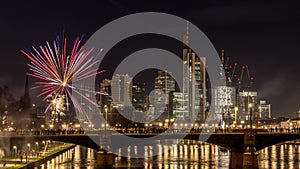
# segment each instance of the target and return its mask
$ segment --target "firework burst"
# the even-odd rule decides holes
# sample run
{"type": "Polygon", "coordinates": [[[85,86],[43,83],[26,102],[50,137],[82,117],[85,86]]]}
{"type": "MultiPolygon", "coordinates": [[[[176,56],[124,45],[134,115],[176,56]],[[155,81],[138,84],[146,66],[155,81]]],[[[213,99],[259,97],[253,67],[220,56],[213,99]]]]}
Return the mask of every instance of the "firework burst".
{"type": "MultiPolygon", "coordinates": [[[[72,94],[72,92],[78,94],[85,99],[97,107],[97,104],[90,99],[79,92],[79,90],[84,90],[71,84],[80,81],[103,72],[93,68],[93,66],[99,62],[92,57],[89,57],[93,49],[86,51],[83,50],[83,45],[81,45],[82,38],[77,37],[73,45],[70,53],[68,53],[67,48],[67,39],[65,38],[61,42],[58,37],[55,42],[54,40],[52,47],[48,41],[45,46],[39,46],[38,48],[32,47],[32,50],[20,51],[31,61],[28,65],[30,69],[31,73],[27,74],[39,80],[36,84],[37,86],[42,88],[42,92],[37,96],[39,97],[43,96],[43,102],[50,96],[54,96],[54,99],[62,95],[68,96],[66,97],[67,103],[69,98],[77,109],[82,112],[81,106],[72,94]]],[[[49,103],[46,111],[49,109],[50,105],[49,103]]]]}

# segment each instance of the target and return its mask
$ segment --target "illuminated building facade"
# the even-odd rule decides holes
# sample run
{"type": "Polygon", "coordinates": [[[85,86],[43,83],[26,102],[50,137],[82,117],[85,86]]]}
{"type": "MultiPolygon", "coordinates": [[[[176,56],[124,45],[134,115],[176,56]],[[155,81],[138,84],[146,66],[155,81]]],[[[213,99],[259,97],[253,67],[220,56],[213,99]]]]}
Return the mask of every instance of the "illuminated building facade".
{"type": "Polygon", "coordinates": [[[235,115],[236,96],[236,89],[235,87],[227,86],[216,86],[213,90],[212,94],[214,95],[214,101],[215,101],[213,109],[214,111],[214,118],[216,118],[220,120],[225,120],[225,117],[227,120],[229,124],[232,120],[228,119],[230,118],[233,118],[235,115]]]}
{"type": "Polygon", "coordinates": [[[148,105],[147,107],[147,99],[145,91],[146,90],[145,87],[145,83],[137,83],[132,85],[132,104],[135,109],[139,111],[143,111],[147,109],[148,105]]]}
{"type": "Polygon", "coordinates": [[[250,118],[250,111],[252,111],[254,117],[256,113],[257,115],[257,92],[253,91],[241,91],[243,92],[239,92],[238,99],[238,121],[243,121],[246,123],[248,123],[250,118]]]}
{"type": "Polygon", "coordinates": [[[205,58],[203,57],[197,57],[195,53],[190,49],[185,47],[183,50],[183,92],[184,100],[186,100],[187,105],[185,105],[187,108],[187,112],[189,112],[183,116],[187,120],[191,120],[196,118],[196,121],[204,122],[206,118],[205,112],[206,108],[206,77],[205,58]]]}
{"type": "Polygon", "coordinates": [[[175,81],[171,74],[171,72],[165,71],[158,71],[158,75],[155,79],[155,84],[154,103],[154,107],[156,115],[162,114],[162,116],[160,118],[162,121],[167,118],[168,118],[170,113],[169,110],[168,106],[169,104],[169,93],[173,91],[175,91],[175,81]]]}
{"type": "Polygon", "coordinates": [[[112,99],[114,106],[121,107],[131,106],[132,94],[132,76],[131,78],[128,74],[122,75],[124,74],[116,74],[118,75],[113,75],[111,82],[111,89],[112,99]]]}
{"type": "Polygon", "coordinates": [[[271,104],[267,103],[267,101],[265,100],[259,100],[258,108],[259,116],[255,118],[264,119],[272,118],[271,117],[271,104]]]}
{"type": "Polygon", "coordinates": [[[188,100],[185,98],[188,98],[188,95],[186,93],[178,92],[170,92],[169,101],[169,109],[172,114],[170,116],[175,119],[184,121],[186,118],[186,114],[188,114],[188,100]]]}

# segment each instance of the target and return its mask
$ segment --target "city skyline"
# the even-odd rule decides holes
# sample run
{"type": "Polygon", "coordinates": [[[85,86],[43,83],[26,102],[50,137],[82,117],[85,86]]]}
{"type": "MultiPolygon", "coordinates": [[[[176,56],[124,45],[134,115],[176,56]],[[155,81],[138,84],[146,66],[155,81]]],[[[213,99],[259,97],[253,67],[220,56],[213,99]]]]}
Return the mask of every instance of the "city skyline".
{"type": "Polygon", "coordinates": [[[300,83],[299,76],[300,2],[296,0],[281,1],[277,0],[267,1],[249,0],[181,1],[140,1],[136,0],[126,1],[119,0],[97,1],[93,0],[83,1],[30,0],[24,1],[11,0],[2,3],[0,7],[1,54],[0,73],[0,168],[152,168],[253,168],[300,168],[300,83]]]}
{"type": "MultiPolygon", "coordinates": [[[[116,1],[112,1],[106,2],[98,6],[88,5],[94,10],[82,8],[80,3],[76,3],[70,4],[63,2],[58,5],[54,2],[48,2],[47,5],[56,9],[54,13],[49,9],[44,11],[43,5],[34,1],[27,2],[19,2],[19,7],[10,2],[2,6],[1,14],[2,18],[1,20],[2,26],[0,30],[5,33],[2,38],[3,42],[1,49],[3,53],[2,57],[5,61],[1,63],[0,75],[1,79],[0,84],[3,85],[7,84],[17,98],[24,95],[25,75],[28,70],[26,65],[28,62],[19,51],[25,48],[29,48],[33,45],[37,46],[46,44],[43,41],[53,41],[56,35],[64,32],[66,36],[73,38],[83,33],[86,33],[86,39],[98,29],[106,23],[112,20],[128,14],[146,11],[155,11],[171,13],[187,19],[198,26],[210,39],[218,51],[225,49],[227,55],[242,64],[248,64],[255,78],[255,86],[263,99],[267,99],[273,106],[274,116],[294,116],[293,112],[297,112],[299,107],[298,99],[300,100],[297,76],[300,74],[297,67],[299,61],[297,45],[300,33],[298,24],[299,16],[297,10],[298,6],[296,1],[291,1],[285,2],[275,1],[267,3],[259,2],[241,1],[243,2],[231,1],[229,3],[215,2],[208,2],[197,5],[190,2],[185,2],[190,10],[181,7],[182,2],[177,2],[171,5],[165,2],[158,5],[154,2],[143,5],[137,2],[133,2],[126,4],[116,1]],[[69,10],[72,8],[82,12],[69,14],[69,10]],[[35,15],[39,13],[43,13],[46,15],[35,15]]],[[[30,92],[33,99],[37,100],[35,96],[36,90],[31,90],[30,92]]]]}

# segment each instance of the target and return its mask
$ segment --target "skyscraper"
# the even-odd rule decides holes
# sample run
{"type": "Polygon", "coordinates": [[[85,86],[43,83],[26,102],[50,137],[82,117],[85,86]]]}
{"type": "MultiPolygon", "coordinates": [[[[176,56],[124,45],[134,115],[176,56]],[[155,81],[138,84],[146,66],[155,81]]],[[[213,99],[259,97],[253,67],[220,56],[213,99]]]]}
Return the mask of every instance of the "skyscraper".
{"type": "Polygon", "coordinates": [[[216,119],[221,120],[225,120],[219,118],[230,115],[234,115],[235,111],[236,101],[236,88],[231,86],[215,86],[213,89],[212,94],[214,95],[215,99],[214,98],[215,103],[213,104],[214,106],[214,114],[216,119]]]}
{"type": "Polygon", "coordinates": [[[111,91],[113,102],[115,106],[129,106],[131,105],[132,95],[132,76],[131,78],[128,74],[122,75],[124,74],[117,74],[112,77],[111,84],[111,91]]]}
{"type": "Polygon", "coordinates": [[[136,110],[142,111],[146,110],[147,106],[146,104],[147,104],[146,98],[145,87],[145,83],[137,83],[132,85],[132,102],[133,108],[134,106],[136,110]]]}
{"type": "Polygon", "coordinates": [[[183,96],[188,98],[184,98],[184,100],[187,100],[187,109],[188,114],[185,114],[185,120],[191,120],[196,118],[197,121],[204,122],[206,117],[205,113],[206,107],[206,67],[205,63],[206,63],[205,57],[196,56],[196,55],[188,46],[188,22],[187,25],[187,31],[185,37],[185,44],[183,50],[183,96]]]}
{"type": "Polygon", "coordinates": [[[111,97],[111,80],[107,79],[103,79],[101,83],[100,82],[100,87],[99,102],[101,106],[102,109],[101,110],[104,108],[104,105],[108,106],[108,109],[111,109],[112,98],[111,97]]]}
{"type": "Polygon", "coordinates": [[[172,73],[165,70],[163,71],[158,71],[158,75],[155,79],[155,91],[154,102],[155,112],[160,114],[164,112],[165,113],[163,118],[170,118],[168,117],[170,114],[168,109],[169,99],[169,94],[171,91],[175,91],[175,81],[173,77],[172,78],[171,74],[172,73]]]}
{"type": "Polygon", "coordinates": [[[271,104],[268,104],[266,100],[259,100],[258,109],[258,111],[259,113],[257,118],[262,119],[266,119],[271,118],[271,104]]]}
{"type": "Polygon", "coordinates": [[[238,121],[245,121],[247,123],[249,122],[250,116],[250,111],[252,111],[254,117],[255,112],[253,111],[257,110],[257,92],[251,91],[241,91],[243,92],[239,92],[238,99],[238,112],[239,110],[238,117],[238,121]],[[251,103],[251,107],[250,105],[251,103]]]}

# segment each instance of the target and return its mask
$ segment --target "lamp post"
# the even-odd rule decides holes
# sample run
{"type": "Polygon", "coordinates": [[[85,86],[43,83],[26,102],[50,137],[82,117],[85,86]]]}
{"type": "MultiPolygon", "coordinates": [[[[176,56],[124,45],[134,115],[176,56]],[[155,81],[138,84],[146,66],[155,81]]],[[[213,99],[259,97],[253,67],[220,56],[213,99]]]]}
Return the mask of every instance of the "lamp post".
{"type": "MultiPolygon", "coordinates": [[[[105,132],[104,139],[104,145],[107,149],[107,133],[106,135],[107,129],[108,120],[107,117],[107,112],[108,110],[107,105],[104,105],[105,117],[105,121],[107,122],[104,123],[104,127],[105,131],[103,132],[105,132]]],[[[105,152],[107,151],[105,150],[104,150],[105,152]]]]}
{"type": "Polygon", "coordinates": [[[238,107],[236,105],[234,109],[235,111],[235,122],[237,125],[237,115],[238,107]]]}
{"type": "Polygon", "coordinates": [[[29,143],[27,144],[29,151],[30,149],[30,144],[29,143]]]}
{"type": "Polygon", "coordinates": [[[36,144],[36,150],[35,153],[36,151],[36,156],[38,156],[39,150],[39,143],[38,142],[34,143],[36,144]]]}
{"type": "Polygon", "coordinates": [[[169,128],[169,123],[170,123],[169,119],[165,119],[165,127],[168,128],[169,128]]]}
{"type": "Polygon", "coordinates": [[[252,139],[252,105],[253,104],[249,103],[248,107],[250,111],[250,139],[252,139]]]}
{"type": "MultiPolygon", "coordinates": [[[[108,123],[107,112],[108,110],[107,105],[104,105],[105,114],[105,118],[106,122],[107,124],[108,123]]],[[[106,124],[105,125],[105,132],[106,130],[106,124]]]]}
{"type": "Polygon", "coordinates": [[[13,146],[14,156],[18,155],[17,154],[17,146],[13,146]]]}

